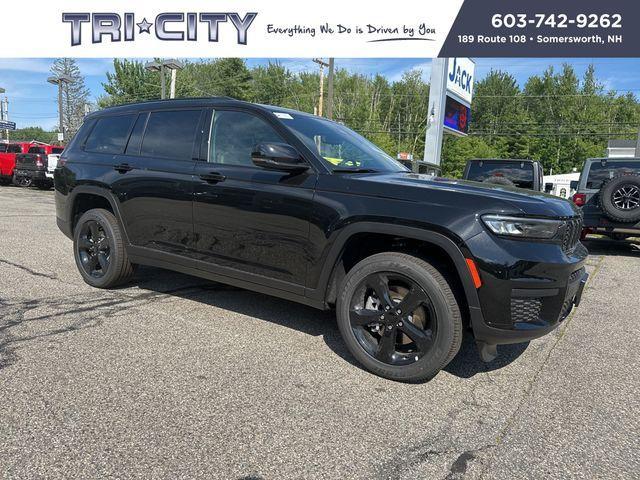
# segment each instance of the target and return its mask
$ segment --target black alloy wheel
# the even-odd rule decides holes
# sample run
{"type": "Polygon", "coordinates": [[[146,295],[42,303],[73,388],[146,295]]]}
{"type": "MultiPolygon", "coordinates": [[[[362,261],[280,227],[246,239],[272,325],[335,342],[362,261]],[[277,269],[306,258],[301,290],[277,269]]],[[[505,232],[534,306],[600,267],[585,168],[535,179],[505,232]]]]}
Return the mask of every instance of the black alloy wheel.
{"type": "Polygon", "coordinates": [[[611,200],[614,206],[618,209],[624,211],[633,210],[640,207],[640,189],[637,185],[631,184],[626,184],[621,186],[613,192],[611,200]]]}
{"type": "Polygon", "coordinates": [[[462,336],[462,319],[459,305],[449,280],[451,272],[440,270],[421,258],[402,252],[385,252],[368,256],[349,269],[339,287],[336,308],[338,327],[349,351],[357,361],[374,374],[397,381],[414,382],[429,380],[454,358],[460,347],[462,336]]]}
{"type": "Polygon", "coordinates": [[[108,271],[111,260],[111,246],[110,241],[104,228],[98,221],[92,219],[85,222],[81,225],[80,232],[76,248],[82,267],[87,274],[92,277],[97,278],[103,277],[108,271]]]}
{"type": "Polygon", "coordinates": [[[436,314],[429,296],[416,282],[405,276],[391,272],[378,272],[369,275],[362,280],[353,297],[350,309],[350,322],[355,336],[361,346],[370,356],[383,363],[396,366],[411,364],[419,360],[433,347],[433,341],[437,331],[437,321],[436,314]]]}

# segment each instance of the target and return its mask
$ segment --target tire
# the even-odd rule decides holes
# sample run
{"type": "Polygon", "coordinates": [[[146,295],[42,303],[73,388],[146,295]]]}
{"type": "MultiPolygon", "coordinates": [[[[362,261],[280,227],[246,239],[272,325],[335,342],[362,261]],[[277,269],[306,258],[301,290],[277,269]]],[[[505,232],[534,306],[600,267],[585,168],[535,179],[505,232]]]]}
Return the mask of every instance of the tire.
{"type": "Polygon", "coordinates": [[[74,229],[73,244],[76,265],[85,282],[94,287],[108,289],[119,285],[129,280],[133,276],[135,266],[129,261],[120,227],[114,215],[109,211],[102,209],[93,209],[84,213],[78,221],[74,229]]]}
{"type": "Polygon", "coordinates": [[[28,177],[22,176],[16,176],[14,175],[13,179],[13,183],[15,186],[24,187],[30,187],[32,184],[32,179],[28,177]]]}
{"type": "Polygon", "coordinates": [[[422,259],[403,253],[389,252],[374,255],[362,260],[349,271],[342,282],[336,308],[338,326],[349,351],[367,370],[382,377],[402,382],[419,382],[431,379],[452,360],[460,348],[462,337],[462,321],[459,307],[451,287],[441,272],[422,259]],[[401,306],[420,305],[413,310],[397,314],[401,306]],[[378,298],[387,296],[386,307],[378,298]],[[383,279],[382,286],[373,286],[379,279],[383,279]],[[384,288],[385,277],[387,288],[386,294],[384,288]],[[417,300],[426,296],[426,301],[417,300]],[[389,344],[393,351],[389,353],[389,344]]]}
{"type": "Polygon", "coordinates": [[[498,185],[515,187],[515,186],[514,182],[509,179],[504,177],[493,176],[483,180],[483,183],[498,185]]]}
{"type": "Polygon", "coordinates": [[[627,223],[635,223],[640,221],[640,175],[636,174],[623,174],[614,177],[604,183],[599,193],[599,203],[600,207],[606,216],[615,221],[627,223]]]}

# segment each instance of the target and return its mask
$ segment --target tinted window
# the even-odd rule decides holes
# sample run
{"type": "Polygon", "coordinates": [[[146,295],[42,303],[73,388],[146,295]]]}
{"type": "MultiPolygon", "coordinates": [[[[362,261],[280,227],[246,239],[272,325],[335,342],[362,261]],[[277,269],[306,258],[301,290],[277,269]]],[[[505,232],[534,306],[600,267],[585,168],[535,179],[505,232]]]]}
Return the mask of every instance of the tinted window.
{"type": "Polygon", "coordinates": [[[21,145],[16,144],[14,145],[9,145],[7,148],[7,152],[10,153],[23,153],[23,149],[21,145]]]}
{"type": "Polygon", "coordinates": [[[534,173],[533,164],[526,162],[511,162],[507,161],[495,162],[471,162],[467,177],[468,180],[483,182],[493,178],[505,178],[512,182],[516,187],[529,189],[533,189],[533,181],[534,173]]]}
{"type": "Polygon", "coordinates": [[[43,154],[45,153],[45,149],[42,147],[30,147],[28,151],[28,153],[33,154],[43,154]]]}
{"type": "Polygon", "coordinates": [[[148,112],[143,114],[139,115],[137,120],[132,131],[129,141],[126,148],[126,155],[139,155],[145,126],[148,116],[148,112]]]}
{"type": "Polygon", "coordinates": [[[92,152],[110,154],[118,154],[123,152],[134,117],[133,115],[121,115],[117,116],[99,118],[95,125],[85,144],[85,150],[92,152]]]}
{"type": "Polygon", "coordinates": [[[0,144],[0,153],[4,153],[7,152],[7,148],[9,147],[5,144],[0,144]]]}
{"type": "Polygon", "coordinates": [[[193,148],[201,112],[200,110],[182,110],[178,111],[170,111],[154,112],[150,114],[143,140],[141,151],[142,155],[177,159],[182,160],[190,160],[193,156],[193,148]]]}
{"type": "Polygon", "coordinates": [[[63,152],[64,148],[65,147],[53,147],[52,150],[52,154],[61,154],[63,152]]]}
{"type": "Polygon", "coordinates": [[[214,115],[211,132],[211,137],[209,161],[222,164],[253,166],[251,155],[253,148],[259,143],[283,143],[282,137],[276,132],[274,128],[265,121],[251,114],[233,111],[217,111],[214,115]]]}
{"type": "Polygon", "coordinates": [[[601,162],[595,162],[591,164],[586,184],[586,189],[600,189],[604,181],[618,175],[628,173],[640,173],[640,160],[635,161],[606,161],[604,167],[601,162]]]}

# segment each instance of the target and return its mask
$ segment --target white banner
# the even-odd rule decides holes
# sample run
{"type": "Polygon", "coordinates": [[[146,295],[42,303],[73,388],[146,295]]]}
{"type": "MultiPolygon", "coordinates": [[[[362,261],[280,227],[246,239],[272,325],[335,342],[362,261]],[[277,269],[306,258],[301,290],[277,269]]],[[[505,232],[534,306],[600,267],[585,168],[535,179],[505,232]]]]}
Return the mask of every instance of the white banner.
{"type": "Polygon", "coordinates": [[[463,0],[443,2],[434,0],[381,2],[348,2],[344,0],[326,0],[316,3],[285,0],[241,0],[237,1],[167,0],[146,1],[116,0],[93,1],[79,0],[58,0],[54,2],[23,0],[18,2],[8,2],[3,8],[4,21],[0,30],[0,57],[216,57],[299,57],[322,56],[347,57],[432,57],[437,56],[463,0]]]}

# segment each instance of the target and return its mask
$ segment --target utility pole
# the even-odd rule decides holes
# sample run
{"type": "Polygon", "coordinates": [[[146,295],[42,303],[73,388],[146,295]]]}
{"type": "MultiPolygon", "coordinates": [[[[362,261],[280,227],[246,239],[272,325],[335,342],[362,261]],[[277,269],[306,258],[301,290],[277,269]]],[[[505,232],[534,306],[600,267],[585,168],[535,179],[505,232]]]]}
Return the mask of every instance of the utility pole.
{"type": "Polygon", "coordinates": [[[60,74],[58,75],[47,78],[47,82],[58,86],[58,100],[59,122],[59,133],[60,135],[58,139],[60,141],[64,141],[65,137],[64,121],[63,110],[63,88],[65,84],[73,83],[73,78],[66,74],[60,74]]]}
{"type": "Polygon", "coordinates": [[[323,115],[324,89],[324,67],[329,67],[329,63],[328,63],[323,60],[319,58],[313,58],[313,62],[318,64],[320,67],[320,94],[318,111],[318,115],[321,116],[323,115]]]}
{"type": "Polygon", "coordinates": [[[327,97],[327,119],[333,119],[334,95],[334,72],[335,68],[334,67],[334,58],[329,58],[328,88],[327,97]]]}

